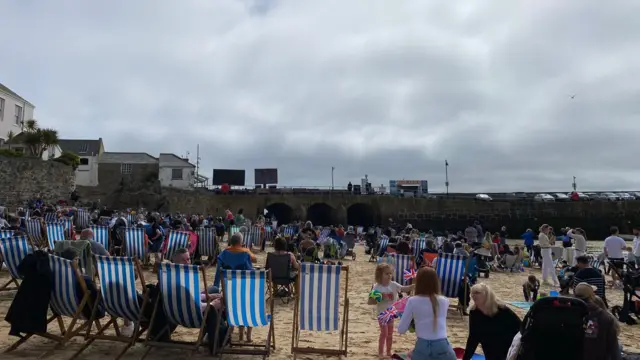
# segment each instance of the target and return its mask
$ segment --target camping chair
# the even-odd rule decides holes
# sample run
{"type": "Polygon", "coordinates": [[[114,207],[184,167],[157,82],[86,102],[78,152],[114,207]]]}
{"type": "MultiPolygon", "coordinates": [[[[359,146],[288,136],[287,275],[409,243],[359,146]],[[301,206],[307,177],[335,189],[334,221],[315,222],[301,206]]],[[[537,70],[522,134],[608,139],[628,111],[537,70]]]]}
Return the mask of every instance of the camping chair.
{"type": "Polygon", "coordinates": [[[433,253],[423,252],[422,255],[423,259],[421,267],[422,266],[431,267],[431,268],[435,268],[437,264],[438,254],[439,253],[433,253]]]}
{"type": "MultiPolygon", "coordinates": [[[[83,336],[82,332],[90,328],[90,322],[95,320],[86,319],[83,314],[84,306],[92,306],[89,302],[90,296],[87,286],[82,275],[81,276],[76,260],[72,261],[50,254],[49,257],[49,262],[53,277],[52,292],[51,294],[50,305],[53,315],[47,321],[47,325],[56,319],[57,321],[61,335],[51,333],[48,331],[44,333],[28,333],[23,336],[8,348],[5,352],[13,351],[28,340],[34,335],[40,336],[56,342],[56,346],[40,357],[45,357],[51,354],[55,350],[63,347],[69,342],[72,337],[79,336],[83,336]],[[63,317],[67,317],[72,318],[67,327],[64,322],[63,317]],[[78,294],[76,285],[80,285],[81,293],[78,294]]],[[[100,326],[99,320],[95,319],[96,326],[100,326]]]]}
{"type": "Polygon", "coordinates": [[[0,238],[0,253],[2,256],[2,262],[0,262],[0,269],[3,262],[10,274],[11,278],[8,282],[0,287],[0,291],[16,290],[19,286],[18,280],[22,278],[21,277],[18,270],[18,266],[27,255],[33,252],[33,246],[27,235],[18,236],[9,238],[0,238]],[[15,285],[15,288],[10,288],[11,283],[15,285]]]}
{"type": "MultiPolygon", "coordinates": [[[[440,280],[442,293],[445,296],[449,298],[458,298],[458,293],[460,286],[465,277],[467,262],[467,257],[465,256],[443,253],[438,256],[437,260],[436,271],[440,280]]],[[[459,303],[457,309],[462,317],[464,310],[459,303]]]]}
{"type": "MultiPolygon", "coordinates": [[[[222,343],[227,345],[219,349],[219,354],[261,355],[264,360],[270,355],[271,350],[275,349],[274,314],[274,308],[273,299],[269,300],[265,298],[265,294],[271,291],[270,274],[269,270],[225,270],[223,274],[222,291],[225,303],[227,321],[230,327],[258,327],[269,326],[265,344],[237,343],[231,342],[231,331],[227,332],[226,338],[222,343]],[[267,314],[266,303],[269,308],[269,314],[267,314]]],[[[219,315],[215,339],[218,338],[221,319],[219,315]]],[[[218,354],[216,341],[214,345],[214,354],[218,354]]]]}
{"type": "Polygon", "coordinates": [[[191,351],[188,357],[192,357],[202,344],[208,314],[211,309],[211,304],[207,303],[203,312],[200,297],[203,289],[206,289],[206,275],[203,267],[188,264],[175,264],[163,262],[158,265],[158,283],[161,296],[156,300],[149,328],[152,330],[159,304],[162,303],[163,309],[169,323],[167,327],[172,324],[194,329],[199,329],[198,338],[193,342],[189,342],[173,340],[167,341],[157,341],[167,331],[160,331],[156,337],[151,338],[151,334],[148,330],[145,343],[147,348],[141,359],[142,360],[147,356],[154,347],[174,348],[187,350],[191,351]]]}
{"type": "Polygon", "coordinates": [[[26,225],[26,230],[33,244],[39,245],[45,243],[42,234],[42,224],[41,219],[28,219],[25,221],[26,225]]]}
{"type": "Polygon", "coordinates": [[[87,341],[70,359],[76,358],[96,340],[105,340],[122,342],[126,344],[115,359],[120,359],[136,342],[141,340],[141,336],[148,328],[140,326],[143,316],[143,312],[148,303],[148,295],[141,267],[138,259],[126,257],[109,257],[96,255],[95,260],[100,280],[100,294],[94,306],[94,310],[101,300],[107,313],[111,318],[104,326],[96,328],[96,334],[90,334],[89,328],[87,341]],[[118,317],[135,323],[135,327],[131,337],[123,336],[117,323],[118,317]],[[139,281],[144,293],[141,303],[136,288],[136,275],[139,281]],[[115,332],[115,335],[104,334],[111,326],[115,332]]]}
{"type": "Polygon", "coordinates": [[[343,241],[347,247],[346,256],[351,256],[352,260],[356,260],[356,254],[355,250],[356,242],[356,237],[354,233],[348,233],[344,235],[343,241]]]}
{"type": "Polygon", "coordinates": [[[279,296],[284,305],[287,304],[293,295],[293,284],[295,284],[296,279],[291,277],[292,273],[291,257],[289,253],[281,254],[277,254],[272,252],[267,254],[267,257],[265,265],[265,269],[270,270],[271,281],[274,286],[272,295],[275,297],[282,292],[285,292],[286,296],[279,296]]]}
{"type": "Polygon", "coordinates": [[[66,240],[65,237],[64,225],[60,223],[46,223],[47,242],[49,250],[53,251],[55,246],[55,242],[62,241],[66,240]]]}
{"type": "Polygon", "coordinates": [[[210,266],[215,264],[215,260],[219,252],[218,243],[216,242],[216,238],[215,229],[211,228],[199,228],[196,232],[198,236],[198,251],[201,256],[207,256],[208,265],[210,266]]]}
{"type": "Polygon", "coordinates": [[[347,356],[348,334],[349,300],[347,295],[349,287],[348,266],[302,263],[300,273],[296,285],[296,300],[294,308],[292,342],[291,350],[294,360],[298,354],[317,354],[329,356],[347,356]],[[300,347],[299,342],[302,330],[318,332],[340,331],[338,349],[307,347],[300,347]],[[345,279],[344,300],[342,319],[342,326],[339,327],[340,282],[342,270],[346,274],[345,279]]]}
{"type": "Polygon", "coordinates": [[[179,249],[184,248],[189,249],[189,239],[190,235],[189,232],[173,230],[169,232],[166,243],[166,248],[163,254],[163,258],[167,260],[171,260],[174,253],[179,249]]]}
{"type": "Polygon", "coordinates": [[[246,231],[243,232],[243,239],[244,243],[243,246],[251,250],[254,246],[260,248],[261,244],[260,237],[261,233],[260,231],[260,227],[254,226],[252,227],[248,227],[246,231]]]}
{"type": "Polygon", "coordinates": [[[142,261],[146,261],[147,249],[145,239],[145,229],[136,227],[126,227],[124,233],[124,252],[126,256],[130,257],[137,258],[142,261]]]}
{"type": "Polygon", "coordinates": [[[89,227],[92,231],[94,240],[99,243],[108,251],[110,250],[110,228],[106,226],[92,225],[89,227]]]}
{"type": "Polygon", "coordinates": [[[14,231],[12,230],[0,230],[0,239],[6,238],[10,238],[13,237],[14,231]]]}

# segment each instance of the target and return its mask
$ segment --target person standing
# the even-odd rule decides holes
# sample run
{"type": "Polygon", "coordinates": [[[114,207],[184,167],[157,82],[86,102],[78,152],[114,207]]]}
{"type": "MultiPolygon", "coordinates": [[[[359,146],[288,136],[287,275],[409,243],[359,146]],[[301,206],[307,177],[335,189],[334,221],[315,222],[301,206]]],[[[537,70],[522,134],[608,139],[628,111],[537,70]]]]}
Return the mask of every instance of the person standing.
{"type": "Polygon", "coordinates": [[[547,282],[548,278],[551,277],[552,285],[558,287],[560,286],[559,281],[556,274],[553,262],[551,244],[550,240],[548,236],[551,227],[547,224],[543,224],[540,228],[540,232],[538,238],[538,242],[541,249],[542,261],[542,278],[543,282],[547,282]]]}
{"type": "Polygon", "coordinates": [[[500,239],[500,245],[504,246],[506,243],[506,242],[508,235],[506,226],[502,226],[500,232],[499,231],[500,239]]]}
{"type": "MultiPolygon", "coordinates": [[[[619,235],[619,230],[616,226],[612,226],[610,230],[610,236],[605,239],[604,244],[604,252],[606,257],[609,261],[612,266],[622,272],[624,265],[624,258],[623,251],[627,249],[627,245],[625,241],[619,235]]],[[[613,271],[611,275],[614,281],[614,286],[618,287],[622,286],[617,272],[613,271]]]]}
{"type": "Polygon", "coordinates": [[[581,256],[585,256],[587,248],[587,244],[584,230],[580,228],[575,229],[569,229],[567,232],[567,237],[573,239],[574,245],[574,254],[572,264],[572,266],[575,266],[577,261],[576,259],[581,256]]]}
{"type": "Polygon", "coordinates": [[[634,226],[633,231],[634,237],[632,246],[632,250],[629,254],[628,256],[628,260],[629,262],[634,264],[636,268],[640,267],[640,226],[634,226]]]}

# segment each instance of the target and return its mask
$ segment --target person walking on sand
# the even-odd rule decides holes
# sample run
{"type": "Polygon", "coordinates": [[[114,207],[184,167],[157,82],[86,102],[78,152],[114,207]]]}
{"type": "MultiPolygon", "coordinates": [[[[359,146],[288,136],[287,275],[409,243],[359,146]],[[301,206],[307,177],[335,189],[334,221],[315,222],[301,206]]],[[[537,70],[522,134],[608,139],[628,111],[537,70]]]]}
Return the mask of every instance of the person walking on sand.
{"type": "Polygon", "coordinates": [[[551,243],[548,235],[551,227],[547,224],[543,224],[540,228],[540,232],[538,238],[538,242],[541,249],[542,261],[542,280],[550,285],[557,287],[560,287],[559,281],[556,274],[553,262],[552,255],[551,243]],[[550,276],[551,280],[551,284],[547,281],[550,276]]]}

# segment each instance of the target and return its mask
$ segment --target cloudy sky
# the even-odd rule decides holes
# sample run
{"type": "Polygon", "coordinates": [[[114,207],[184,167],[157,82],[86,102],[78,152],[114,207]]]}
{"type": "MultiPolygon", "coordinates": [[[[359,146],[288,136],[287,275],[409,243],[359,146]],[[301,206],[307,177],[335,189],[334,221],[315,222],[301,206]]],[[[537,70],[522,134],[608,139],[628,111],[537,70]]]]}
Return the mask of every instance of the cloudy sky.
{"type": "Polygon", "coordinates": [[[36,117],[42,125],[58,128],[61,138],[103,138],[107,151],[190,154],[195,162],[196,144],[200,144],[201,173],[210,177],[212,168],[247,169],[247,185],[253,184],[253,168],[278,167],[281,186],[331,186],[331,167],[335,165],[335,185],[342,186],[367,174],[374,186],[396,179],[428,179],[431,192],[444,191],[446,158],[449,162],[450,192],[569,190],[574,175],[581,190],[639,189],[637,159],[640,152],[640,49],[639,2],[580,0],[465,1],[309,0],[254,0],[43,1],[3,0],[0,22],[5,30],[0,55],[0,81],[36,105],[36,117]]]}

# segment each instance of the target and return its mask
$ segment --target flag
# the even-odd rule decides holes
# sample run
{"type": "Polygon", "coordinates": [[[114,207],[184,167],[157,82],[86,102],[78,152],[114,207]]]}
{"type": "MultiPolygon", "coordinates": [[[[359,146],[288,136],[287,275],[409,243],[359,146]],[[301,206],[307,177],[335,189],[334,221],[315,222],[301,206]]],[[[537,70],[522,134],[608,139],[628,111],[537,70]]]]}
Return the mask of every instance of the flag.
{"type": "Polygon", "coordinates": [[[416,270],[412,268],[413,269],[408,269],[404,270],[404,274],[403,277],[405,281],[407,281],[415,278],[417,274],[416,270]]]}

